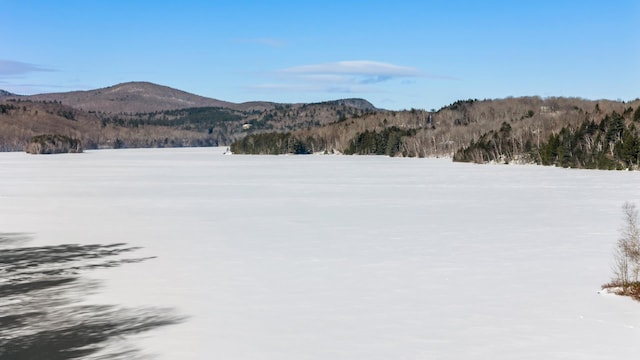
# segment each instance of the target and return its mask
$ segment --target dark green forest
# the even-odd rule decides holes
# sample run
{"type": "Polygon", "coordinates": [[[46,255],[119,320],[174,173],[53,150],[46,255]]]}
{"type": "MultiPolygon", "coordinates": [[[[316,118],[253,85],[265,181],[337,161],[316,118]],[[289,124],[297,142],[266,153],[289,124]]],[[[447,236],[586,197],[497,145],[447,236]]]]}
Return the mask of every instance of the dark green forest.
{"type": "Polygon", "coordinates": [[[249,135],[231,144],[230,150],[234,153],[239,154],[257,154],[268,155],[291,154],[312,154],[313,140],[307,138],[305,142],[299,139],[289,132],[285,133],[268,132],[270,133],[259,133],[249,135]]]}
{"type": "Polygon", "coordinates": [[[137,113],[133,115],[101,115],[102,127],[112,124],[124,127],[132,127],[136,128],[142,126],[167,126],[190,131],[205,131],[211,133],[215,127],[226,127],[226,123],[240,121],[243,116],[233,113],[226,109],[211,107],[206,107],[202,108],[190,108],[150,113],[137,113]]]}
{"type": "MultiPolygon", "coordinates": [[[[640,143],[640,98],[630,102],[554,97],[543,98],[536,96],[500,99],[473,99],[457,101],[436,111],[416,109],[395,111],[379,109],[362,99],[351,99],[309,104],[277,104],[265,102],[238,104],[228,107],[217,106],[168,109],[166,103],[156,99],[176,100],[174,93],[166,94],[167,89],[145,84],[152,96],[133,101],[107,98],[99,91],[93,93],[91,102],[72,93],[62,96],[70,102],[81,103],[84,107],[72,107],[58,99],[35,100],[18,96],[0,99],[0,151],[24,151],[29,144],[42,144],[31,140],[36,136],[46,134],[67,136],[79,140],[84,149],[147,147],[228,146],[237,154],[293,154],[334,153],[415,157],[453,157],[454,161],[508,163],[513,162],[584,168],[611,169],[640,169],[640,143]]],[[[195,100],[185,95],[184,103],[197,104],[195,100]]]]}
{"type": "Polygon", "coordinates": [[[577,127],[565,126],[536,145],[532,139],[527,139],[524,143],[512,136],[511,127],[508,123],[504,123],[499,131],[490,131],[484,134],[477,140],[472,142],[455,153],[453,161],[482,163],[491,161],[502,162],[508,162],[519,159],[525,162],[533,162],[537,164],[576,168],[599,169],[638,169],[640,165],[640,133],[636,127],[636,123],[640,120],[640,112],[636,110],[631,121],[626,120],[624,115],[631,115],[614,112],[606,115],[599,123],[586,119],[577,127]]]}
{"type": "Polygon", "coordinates": [[[416,131],[415,129],[404,130],[394,126],[395,127],[386,128],[382,131],[371,131],[367,130],[363,133],[359,133],[350,143],[348,148],[344,150],[344,153],[349,155],[353,154],[366,155],[384,155],[393,156],[398,155],[401,151],[402,138],[415,135],[416,131]]]}
{"type": "MultiPolygon", "coordinates": [[[[317,152],[326,152],[330,150],[324,140],[309,136],[302,139],[290,132],[284,133],[268,132],[251,134],[233,143],[230,148],[233,153],[240,154],[269,154],[273,155],[284,154],[309,154],[317,152]]],[[[391,156],[402,155],[401,146],[403,137],[416,135],[415,129],[404,130],[394,126],[380,131],[374,131],[366,130],[356,135],[350,142],[347,148],[341,151],[349,155],[355,154],[364,155],[386,155],[391,156]]]]}

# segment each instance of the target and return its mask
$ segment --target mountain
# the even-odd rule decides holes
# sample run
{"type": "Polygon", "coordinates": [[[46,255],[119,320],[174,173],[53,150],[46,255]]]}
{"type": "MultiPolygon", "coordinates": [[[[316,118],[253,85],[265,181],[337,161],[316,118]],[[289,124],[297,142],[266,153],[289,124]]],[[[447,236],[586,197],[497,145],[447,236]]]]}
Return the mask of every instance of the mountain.
{"type": "Polygon", "coordinates": [[[379,110],[375,106],[368,101],[364,99],[356,98],[351,98],[347,99],[342,99],[324,102],[318,104],[324,104],[338,106],[343,106],[363,110],[372,111],[379,110]]]}
{"type": "Polygon", "coordinates": [[[537,96],[487,100],[474,99],[457,101],[436,111],[419,110],[391,111],[379,109],[365,99],[344,99],[315,103],[284,104],[264,102],[233,103],[204,97],[168,87],[146,82],[130,82],[95,90],[22,96],[0,92],[0,151],[23,150],[32,137],[47,134],[68,136],[80,140],[84,149],[135,147],[230,146],[233,152],[258,154],[305,153],[383,154],[391,156],[451,156],[458,161],[489,162],[532,162],[565,166],[609,168],[640,168],[640,98],[630,102],[551,97],[543,98],[537,96]]]}
{"type": "Polygon", "coordinates": [[[0,97],[5,97],[16,96],[16,95],[7,91],[0,89],[0,97]]]}
{"type": "Polygon", "coordinates": [[[186,108],[207,107],[220,107],[244,111],[257,110],[261,111],[267,109],[273,108],[273,104],[266,102],[235,103],[204,97],[168,87],[148,82],[129,82],[95,90],[40,94],[20,97],[34,101],[56,101],[74,108],[93,112],[114,113],[148,113],[186,108]]]}
{"type": "Polygon", "coordinates": [[[0,99],[0,151],[23,151],[33,138],[42,135],[61,135],[80,140],[84,149],[115,148],[183,147],[188,146],[214,146],[226,144],[242,133],[242,117],[217,108],[204,108],[207,112],[204,118],[184,116],[180,114],[173,114],[173,119],[168,119],[169,114],[161,112],[158,120],[131,116],[105,114],[85,111],[52,101],[36,101],[20,97],[16,98],[0,99]],[[217,125],[228,121],[225,128],[217,125]]]}
{"type": "Polygon", "coordinates": [[[429,157],[453,156],[456,161],[491,162],[531,162],[576,167],[621,168],[640,168],[640,98],[631,102],[569,98],[521,97],[491,100],[461,100],[433,112],[414,109],[407,111],[371,111],[343,117],[338,121],[319,126],[300,128],[288,133],[253,133],[231,144],[231,151],[235,153],[264,154],[297,153],[334,153],[429,157]]]}
{"type": "Polygon", "coordinates": [[[0,151],[14,151],[23,150],[32,137],[46,134],[66,136],[79,139],[85,149],[132,147],[163,147],[228,145],[248,134],[270,131],[285,132],[322,126],[378,110],[368,101],[361,99],[346,99],[317,103],[281,104],[266,102],[250,102],[238,104],[204,97],[168,87],[146,82],[129,82],[101,89],[22,96],[10,94],[0,98],[0,151]]]}

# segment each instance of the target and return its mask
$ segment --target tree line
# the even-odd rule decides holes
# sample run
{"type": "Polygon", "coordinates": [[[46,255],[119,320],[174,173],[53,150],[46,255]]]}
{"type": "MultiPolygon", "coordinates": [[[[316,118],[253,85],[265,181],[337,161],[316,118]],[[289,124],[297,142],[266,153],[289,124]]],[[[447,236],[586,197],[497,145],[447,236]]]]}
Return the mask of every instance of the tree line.
{"type": "Polygon", "coordinates": [[[215,127],[224,127],[225,123],[241,121],[242,116],[231,112],[221,108],[211,107],[205,108],[190,108],[178,110],[170,110],[152,113],[139,113],[132,115],[122,115],[102,114],[101,119],[102,127],[112,124],[124,127],[130,127],[137,128],[143,126],[163,126],[176,128],[191,131],[203,131],[212,132],[215,127]]]}
{"type": "Polygon", "coordinates": [[[603,169],[638,169],[640,165],[640,133],[636,127],[636,122],[640,120],[640,112],[636,111],[631,119],[626,120],[625,115],[613,111],[597,122],[592,119],[586,119],[578,126],[564,126],[558,131],[550,134],[547,138],[540,140],[531,135],[523,141],[514,137],[510,125],[505,122],[498,131],[489,131],[460,149],[453,156],[454,161],[483,163],[492,161],[499,162],[508,162],[516,160],[546,165],[576,168],[603,169]]]}
{"type": "Polygon", "coordinates": [[[371,131],[367,130],[356,135],[350,142],[348,148],[344,149],[344,153],[349,155],[353,154],[366,155],[380,155],[395,156],[402,153],[402,138],[415,135],[416,129],[401,129],[394,126],[386,128],[381,131],[371,131]]]}
{"type": "Polygon", "coordinates": [[[380,154],[411,157],[454,156],[457,161],[485,162],[489,161],[510,162],[514,160],[566,166],[606,168],[628,168],[637,164],[633,142],[634,129],[616,133],[616,124],[622,118],[625,127],[640,120],[640,100],[629,103],[602,100],[598,101],[570,98],[523,97],[494,100],[462,100],[435,111],[420,110],[390,111],[372,108],[369,104],[356,100],[311,104],[285,104],[258,110],[243,110],[217,107],[193,108],[145,113],[108,113],[76,109],[56,102],[24,102],[20,104],[0,100],[0,151],[22,150],[31,137],[43,134],[59,134],[80,139],[86,149],[120,147],[227,146],[239,140],[233,147],[239,152],[254,153],[315,153],[380,154]],[[617,146],[610,147],[610,141],[617,133],[621,139],[617,146]],[[611,151],[625,160],[621,165],[612,160],[611,151]],[[259,135],[266,132],[273,132],[285,135],[259,135]],[[585,149],[591,152],[590,156],[584,156],[585,149]],[[596,132],[602,133],[599,140],[596,132]]]}
{"type": "MultiPolygon", "coordinates": [[[[336,149],[330,147],[328,142],[322,138],[311,136],[304,137],[290,132],[284,133],[269,132],[263,133],[251,134],[234,142],[229,149],[234,153],[249,154],[269,154],[273,155],[284,154],[309,154],[317,152],[332,152],[336,149]]],[[[402,155],[402,142],[404,137],[415,135],[415,129],[401,129],[397,127],[390,127],[379,131],[373,130],[367,130],[357,134],[352,138],[347,147],[337,150],[345,154],[374,155],[386,155],[391,156],[402,155]]]]}
{"type": "Polygon", "coordinates": [[[270,132],[266,133],[260,133],[248,135],[241,139],[231,144],[230,149],[233,153],[259,155],[300,154],[311,154],[313,146],[311,139],[301,140],[296,137],[290,132],[285,133],[270,132]]]}

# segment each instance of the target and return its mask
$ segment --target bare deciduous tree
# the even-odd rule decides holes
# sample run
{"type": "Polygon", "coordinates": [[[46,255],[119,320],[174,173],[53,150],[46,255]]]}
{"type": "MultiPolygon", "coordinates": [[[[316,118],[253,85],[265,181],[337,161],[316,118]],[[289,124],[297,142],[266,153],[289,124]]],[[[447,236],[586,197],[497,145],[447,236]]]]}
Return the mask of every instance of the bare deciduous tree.
{"type": "Polygon", "coordinates": [[[623,206],[624,218],[624,223],[620,233],[620,237],[617,242],[614,251],[614,261],[613,268],[614,274],[613,285],[621,286],[625,293],[631,287],[638,287],[639,283],[640,269],[640,226],[638,223],[638,211],[635,205],[625,201],[623,206]]]}

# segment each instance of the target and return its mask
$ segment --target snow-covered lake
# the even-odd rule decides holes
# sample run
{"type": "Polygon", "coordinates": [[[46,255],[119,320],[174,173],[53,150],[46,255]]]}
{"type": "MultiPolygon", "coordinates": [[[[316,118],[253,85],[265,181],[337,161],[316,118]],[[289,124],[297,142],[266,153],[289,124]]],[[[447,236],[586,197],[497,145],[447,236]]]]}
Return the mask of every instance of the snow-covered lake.
{"type": "Polygon", "coordinates": [[[221,148],[86,151],[82,154],[35,156],[18,153],[0,153],[0,232],[33,232],[36,244],[124,242],[143,247],[136,255],[158,255],[157,259],[89,273],[90,277],[106,280],[103,290],[90,296],[88,302],[174,307],[189,320],[137,336],[133,341],[162,360],[234,359],[322,360],[393,359],[629,359],[637,357],[640,335],[640,303],[611,295],[598,295],[599,286],[610,279],[611,251],[622,222],[621,206],[626,200],[640,204],[640,173],[574,170],[543,167],[458,164],[448,160],[350,156],[224,156],[221,148]]]}

